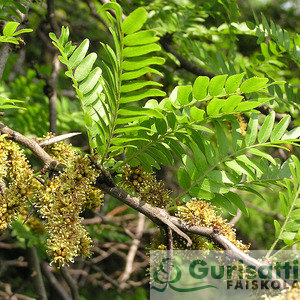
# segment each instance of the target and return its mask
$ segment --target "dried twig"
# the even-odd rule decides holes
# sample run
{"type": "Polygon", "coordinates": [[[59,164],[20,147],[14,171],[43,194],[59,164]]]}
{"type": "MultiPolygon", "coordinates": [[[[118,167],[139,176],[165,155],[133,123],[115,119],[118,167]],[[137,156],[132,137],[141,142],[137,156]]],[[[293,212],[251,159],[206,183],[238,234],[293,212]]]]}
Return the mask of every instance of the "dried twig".
{"type": "Polygon", "coordinates": [[[41,141],[38,142],[39,146],[42,147],[48,146],[52,144],[60,142],[78,135],[83,134],[80,132],[73,132],[75,133],[70,133],[57,136],[56,136],[52,138],[41,141]]]}
{"type": "Polygon", "coordinates": [[[132,244],[129,251],[127,256],[125,269],[121,276],[120,275],[119,280],[120,282],[124,282],[128,280],[132,272],[133,268],[133,264],[134,260],[138,247],[140,243],[140,240],[143,234],[144,225],[145,221],[145,217],[143,214],[139,213],[137,227],[135,237],[132,241],[132,244]]]}
{"type": "Polygon", "coordinates": [[[246,206],[250,207],[265,215],[268,215],[276,217],[276,218],[281,220],[285,220],[284,216],[279,213],[273,211],[269,211],[265,210],[262,208],[249,202],[245,200],[244,202],[246,206]]]}

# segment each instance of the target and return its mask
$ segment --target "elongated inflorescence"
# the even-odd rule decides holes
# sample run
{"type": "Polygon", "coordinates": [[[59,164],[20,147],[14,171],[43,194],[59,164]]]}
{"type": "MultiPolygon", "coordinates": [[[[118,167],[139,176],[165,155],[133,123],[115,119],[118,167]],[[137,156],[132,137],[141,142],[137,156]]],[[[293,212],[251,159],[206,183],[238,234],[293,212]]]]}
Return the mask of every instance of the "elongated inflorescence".
{"type": "MultiPolygon", "coordinates": [[[[101,204],[103,196],[100,190],[93,187],[99,173],[92,166],[88,157],[78,153],[69,145],[62,142],[45,147],[45,150],[57,161],[66,165],[65,171],[54,174],[45,175],[44,185],[34,178],[34,174],[23,152],[17,144],[7,139],[2,135],[0,138],[0,158],[1,162],[0,179],[3,184],[0,201],[1,206],[0,221],[0,228],[5,229],[14,220],[18,217],[24,218],[26,215],[26,208],[34,206],[43,221],[48,236],[47,243],[48,252],[54,263],[60,266],[73,261],[75,257],[80,255],[85,256],[90,255],[90,250],[92,241],[87,232],[81,223],[83,218],[79,214],[86,208],[95,208],[101,204]]],[[[27,221],[29,226],[33,225],[33,230],[38,228],[36,222],[27,221]]],[[[47,138],[51,137],[49,134],[47,138]]]]}

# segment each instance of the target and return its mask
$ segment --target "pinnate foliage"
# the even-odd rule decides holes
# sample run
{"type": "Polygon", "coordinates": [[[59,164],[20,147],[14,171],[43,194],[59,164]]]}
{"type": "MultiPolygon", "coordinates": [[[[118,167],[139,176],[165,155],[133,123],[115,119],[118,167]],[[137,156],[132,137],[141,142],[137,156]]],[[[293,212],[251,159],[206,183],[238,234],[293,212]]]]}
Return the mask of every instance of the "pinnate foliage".
{"type": "MultiPolygon", "coordinates": [[[[85,40],[76,48],[69,40],[69,29],[63,27],[60,38],[50,34],[53,43],[61,53],[60,60],[68,68],[66,75],[71,78],[82,107],[91,148],[101,156],[100,163],[109,168],[113,172],[128,164],[133,167],[140,165],[148,172],[152,172],[153,168],[159,169],[161,165],[170,165],[179,164],[177,175],[178,184],[183,190],[175,200],[187,201],[193,197],[204,199],[234,215],[238,209],[247,214],[247,209],[237,191],[246,191],[262,197],[256,190],[256,186],[270,187],[282,185],[285,181],[285,187],[291,191],[290,178],[298,175],[293,171],[297,166],[297,160],[291,158],[282,164],[279,159],[274,159],[268,152],[268,148],[273,147],[287,149],[286,144],[297,145],[299,134],[299,127],[287,132],[291,119],[288,115],[277,124],[274,111],[267,115],[260,126],[260,116],[256,108],[274,99],[269,90],[273,85],[278,86],[283,82],[275,82],[266,77],[250,76],[244,72],[231,75],[225,74],[215,76],[211,79],[205,76],[198,76],[193,84],[177,86],[168,97],[160,101],[151,98],[164,97],[165,93],[160,89],[161,85],[155,80],[157,75],[162,75],[156,68],[164,63],[164,59],[152,53],[160,51],[157,34],[154,29],[142,30],[147,20],[147,13],[144,8],[138,8],[122,21],[123,10],[116,2],[104,4],[99,12],[106,21],[113,37],[114,47],[102,44],[110,62],[101,61],[103,68],[93,67],[97,60],[96,52],[88,54],[89,40],[85,40]],[[242,114],[248,115],[249,121],[243,120],[242,114]],[[123,159],[118,155],[123,153],[123,159]]],[[[298,213],[290,213],[287,218],[295,217],[298,213]]]]}

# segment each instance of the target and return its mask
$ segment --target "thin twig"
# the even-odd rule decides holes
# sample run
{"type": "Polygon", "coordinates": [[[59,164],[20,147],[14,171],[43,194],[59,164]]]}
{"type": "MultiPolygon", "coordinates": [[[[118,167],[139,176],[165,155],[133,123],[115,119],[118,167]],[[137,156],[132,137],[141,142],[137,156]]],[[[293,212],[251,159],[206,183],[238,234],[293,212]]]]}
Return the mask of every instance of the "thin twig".
{"type": "Polygon", "coordinates": [[[138,220],[136,232],[135,237],[133,240],[127,256],[125,269],[121,276],[120,275],[119,280],[120,282],[124,282],[128,280],[132,272],[133,268],[134,259],[140,243],[140,239],[142,238],[145,221],[145,215],[144,215],[140,213],[138,215],[138,220]]]}
{"type": "Polygon", "coordinates": [[[240,209],[238,209],[237,212],[236,216],[233,217],[229,223],[229,224],[233,226],[234,225],[236,224],[241,217],[242,215],[242,213],[240,209]]]}
{"type": "Polygon", "coordinates": [[[244,202],[246,206],[250,207],[265,215],[268,215],[276,217],[276,218],[281,220],[285,220],[284,216],[279,213],[273,211],[269,211],[265,210],[260,207],[249,202],[245,200],[244,202]]]}
{"type": "Polygon", "coordinates": [[[70,133],[57,136],[56,136],[52,138],[41,141],[38,142],[39,146],[43,147],[48,146],[52,144],[60,142],[78,135],[83,134],[80,132],[73,132],[75,133],[70,133]]]}

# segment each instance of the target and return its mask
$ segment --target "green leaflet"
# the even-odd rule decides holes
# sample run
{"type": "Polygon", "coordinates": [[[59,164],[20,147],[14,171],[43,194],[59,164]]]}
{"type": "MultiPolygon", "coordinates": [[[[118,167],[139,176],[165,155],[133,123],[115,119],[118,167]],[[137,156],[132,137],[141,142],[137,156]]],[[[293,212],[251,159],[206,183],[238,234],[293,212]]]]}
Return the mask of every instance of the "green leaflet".
{"type": "Polygon", "coordinates": [[[208,89],[211,96],[217,96],[222,94],[225,82],[228,75],[219,75],[214,77],[210,80],[210,81],[208,89]]]}
{"type": "Polygon", "coordinates": [[[267,78],[252,77],[252,78],[246,80],[246,81],[242,83],[240,87],[240,91],[243,93],[249,93],[257,91],[266,86],[266,83],[270,80],[267,78]]]}
{"type": "Polygon", "coordinates": [[[254,173],[247,165],[240,161],[235,160],[231,160],[231,161],[224,162],[227,166],[238,174],[240,175],[244,174],[248,175],[251,179],[251,180],[255,180],[256,177],[254,173]]]}
{"type": "Polygon", "coordinates": [[[207,169],[208,164],[207,163],[206,158],[202,151],[199,148],[199,147],[194,144],[191,145],[191,146],[194,157],[195,166],[197,167],[199,174],[203,174],[207,169]]]}
{"type": "Polygon", "coordinates": [[[221,158],[227,157],[229,149],[229,144],[225,133],[219,122],[215,122],[215,126],[217,134],[218,151],[219,153],[221,158]]]}
{"type": "Polygon", "coordinates": [[[272,156],[267,153],[255,148],[252,148],[248,150],[248,152],[254,155],[260,156],[265,158],[271,162],[272,164],[276,165],[276,162],[272,156]]]}
{"type": "Polygon", "coordinates": [[[300,134],[300,127],[296,127],[285,134],[283,135],[282,140],[295,139],[299,138],[300,134]]]}
{"type": "Polygon", "coordinates": [[[79,64],[84,58],[88,50],[89,46],[89,40],[87,39],[85,39],[73,53],[69,59],[69,65],[72,69],[79,65],[79,64]]]}
{"type": "Polygon", "coordinates": [[[121,88],[121,92],[124,93],[130,92],[141,89],[141,88],[152,85],[153,86],[161,86],[163,85],[157,82],[151,81],[132,81],[134,82],[127,83],[122,85],[121,88]]]}
{"type": "Polygon", "coordinates": [[[229,192],[229,187],[219,182],[214,181],[207,178],[205,178],[198,184],[198,188],[199,187],[204,190],[208,191],[212,193],[225,193],[229,192]]]}
{"type": "Polygon", "coordinates": [[[272,132],[270,138],[271,142],[281,139],[289,124],[291,120],[291,117],[289,116],[285,116],[276,126],[272,132]]]}
{"type": "Polygon", "coordinates": [[[158,118],[156,119],[155,120],[155,126],[157,131],[160,135],[164,135],[167,132],[168,126],[164,118],[158,118]]]}
{"type": "Polygon", "coordinates": [[[190,109],[191,118],[197,122],[200,122],[204,120],[205,116],[205,111],[194,106],[190,109]]]}
{"type": "MultiPolygon", "coordinates": [[[[98,11],[98,13],[101,13],[110,10],[114,10],[116,15],[116,21],[119,23],[122,19],[122,9],[120,5],[116,3],[112,2],[106,2],[98,11]]],[[[110,21],[113,21],[112,18],[107,15],[110,21]]],[[[115,22],[111,22],[113,23],[115,22]]]]}
{"type": "Polygon", "coordinates": [[[225,100],[226,102],[222,108],[221,109],[222,112],[225,113],[229,113],[234,112],[236,108],[242,100],[243,98],[243,96],[237,95],[232,95],[225,100]]]}
{"type": "Polygon", "coordinates": [[[138,131],[152,131],[151,129],[146,127],[140,126],[129,126],[125,127],[121,127],[117,128],[114,132],[115,134],[120,133],[120,134],[125,133],[130,133],[138,131]]]}
{"type": "Polygon", "coordinates": [[[263,143],[265,143],[269,138],[271,134],[273,127],[275,119],[275,113],[273,110],[265,119],[265,120],[258,134],[258,142],[262,144],[263,143]]]}
{"type": "Polygon", "coordinates": [[[166,95],[165,92],[162,91],[157,89],[147,89],[139,91],[138,91],[123,95],[120,100],[120,103],[125,104],[123,103],[128,103],[138,101],[145,98],[150,97],[162,97],[166,95]]]}
{"type": "Polygon", "coordinates": [[[258,117],[256,113],[252,113],[250,117],[250,119],[248,124],[247,131],[245,139],[246,146],[248,147],[254,144],[256,140],[258,129],[258,117]]]}
{"type": "Polygon", "coordinates": [[[226,100],[221,99],[217,98],[213,98],[209,103],[207,107],[207,114],[210,116],[214,117],[218,115],[222,107],[226,104],[226,100]]]}
{"type": "Polygon", "coordinates": [[[207,175],[208,178],[212,180],[217,182],[222,183],[232,184],[237,183],[235,177],[230,174],[227,172],[219,170],[216,170],[209,172],[207,175]]]}
{"type": "Polygon", "coordinates": [[[259,162],[252,158],[245,155],[241,155],[236,157],[237,160],[241,161],[247,165],[251,167],[262,174],[266,172],[265,171],[261,165],[260,166],[259,162]]]}
{"type": "Polygon", "coordinates": [[[186,152],[177,140],[169,139],[168,140],[168,144],[173,153],[180,159],[182,159],[182,157],[186,152]]]}
{"type": "Polygon", "coordinates": [[[85,105],[91,105],[98,99],[98,95],[102,92],[103,88],[101,82],[98,82],[94,88],[89,92],[83,96],[83,101],[85,105]]]}
{"type": "Polygon", "coordinates": [[[182,161],[186,168],[187,172],[192,180],[196,180],[198,178],[199,174],[199,173],[194,163],[194,162],[191,157],[185,154],[182,157],[182,161]]]}
{"type": "Polygon", "coordinates": [[[131,47],[126,47],[123,51],[123,56],[128,58],[133,57],[141,56],[155,51],[160,51],[161,49],[162,48],[158,45],[154,43],[155,44],[150,44],[146,45],[131,47]]]}
{"type": "Polygon", "coordinates": [[[124,108],[123,108],[118,111],[119,115],[130,116],[136,116],[143,115],[141,116],[147,115],[150,117],[164,118],[163,117],[163,115],[158,111],[154,109],[147,108],[143,108],[136,106],[128,106],[124,108]]]}
{"type": "Polygon", "coordinates": [[[231,121],[232,131],[232,141],[233,149],[234,151],[238,151],[242,147],[243,143],[243,137],[241,133],[241,128],[239,122],[237,120],[233,120],[231,121]]]}
{"type": "Polygon", "coordinates": [[[197,197],[197,198],[209,200],[214,198],[215,196],[215,194],[208,191],[202,189],[196,186],[192,188],[191,187],[189,194],[193,197],[197,197]]]}
{"type": "Polygon", "coordinates": [[[15,32],[17,28],[20,24],[17,22],[8,22],[5,26],[3,30],[3,35],[6,36],[13,36],[13,35],[15,32]]]}
{"type": "Polygon", "coordinates": [[[126,46],[133,46],[149,44],[154,43],[159,40],[159,37],[156,37],[156,31],[154,30],[144,30],[125,36],[125,37],[123,41],[126,46]]]}
{"type": "Polygon", "coordinates": [[[210,201],[212,205],[222,208],[229,212],[230,214],[235,215],[237,214],[236,210],[233,206],[231,202],[225,197],[224,196],[219,194],[215,194],[215,197],[212,199],[210,201]]]}
{"type": "Polygon", "coordinates": [[[75,80],[79,82],[81,81],[88,76],[91,71],[92,68],[94,63],[95,62],[97,57],[96,53],[91,53],[83,59],[76,69],[74,75],[75,80]]]}
{"type": "Polygon", "coordinates": [[[150,147],[152,148],[148,148],[146,152],[158,162],[163,165],[167,165],[169,164],[169,160],[165,154],[165,153],[162,152],[154,147],[150,147]]]}
{"type": "Polygon", "coordinates": [[[126,71],[130,71],[137,70],[144,67],[151,65],[160,65],[164,64],[165,60],[164,58],[158,57],[137,57],[126,60],[122,63],[122,65],[123,69],[126,71]]]}
{"type": "Polygon", "coordinates": [[[227,199],[241,210],[244,215],[249,216],[249,214],[248,210],[246,206],[242,200],[237,193],[231,192],[231,191],[224,195],[227,199]]]}
{"type": "Polygon", "coordinates": [[[245,74],[246,73],[242,73],[240,74],[236,74],[229,77],[226,81],[225,85],[225,89],[226,93],[231,94],[229,93],[234,93],[238,88],[239,87],[242,80],[245,74]]]}
{"type": "Polygon", "coordinates": [[[146,153],[142,153],[138,155],[137,158],[142,166],[147,172],[151,173],[153,172],[152,167],[152,166],[159,170],[160,168],[159,164],[156,161],[156,160],[146,153]]]}
{"type": "Polygon", "coordinates": [[[246,101],[241,103],[237,106],[236,111],[238,112],[242,112],[250,110],[252,110],[252,109],[257,107],[263,103],[256,101],[246,101]]]}
{"type": "Polygon", "coordinates": [[[161,76],[163,76],[164,75],[160,72],[152,68],[149,67],[145,67],[141,69],[136,71],[130,72],[126,72],[121,75],[121,80],[129,80],[134,79],[146,74],[147,73],[152,73],[157,74],[161,76]]]}
{"type": "Polygon", "coordinates": [[[192,87],[190,86],[179,86],[177,92],[177,97],[176,101],[183,105],[190,103],[192,100],[192,87]]]}
{"type": "Polygon", "coordinates": [[[133,141],[149,141],[145,138],[137,137],[128,137],[130,136],[125,137],[121,136],[123,137],[117,137],[112,139],[111,143],[115,145],[122,145],[127,144],[133,141]]]}
{"type": "Polygon", "coordinates": [[[209,77],[205,76],[198,76],[193,85],[193,95],[195,99],[200,100],[204,99],[207,95],[207,91],[209,84],[209,77]]]}
{"type": "Polygon", "coordinates": [[[179,167],[177,173],[178,183],[181,188],[185,189],[189,189],[191,186],[191,179],[189,175],[186,170],[182,167],[179,167]]]}
{"type": "Polygon", "coordinates": [[[147,14],[146,10],[142,7],[141,7],[131,12],[133,13],[129,14],[123,22],[122,25],[122,29],[125,34],[131,34],[141,29],[147,19],[147,14]]]}
{"type": "Polygon", "coordinates": [[[95,87],[99,80],[102,73],[102,70],[98,67],[92,71],[84,81],[80,84],[79,89],[83,94],[87,94],[88,93],[95,87]]]}

